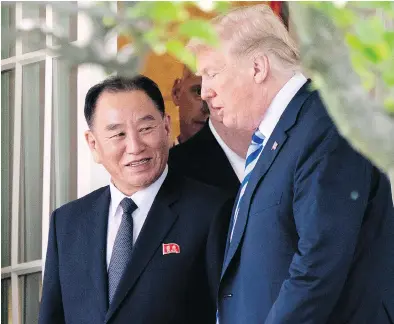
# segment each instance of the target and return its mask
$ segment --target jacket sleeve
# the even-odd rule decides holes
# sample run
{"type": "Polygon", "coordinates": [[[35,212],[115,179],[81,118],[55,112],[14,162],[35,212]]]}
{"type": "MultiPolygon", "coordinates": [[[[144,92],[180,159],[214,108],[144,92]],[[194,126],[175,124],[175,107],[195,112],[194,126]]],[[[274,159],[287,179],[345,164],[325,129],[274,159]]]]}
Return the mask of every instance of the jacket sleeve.
{"type": "Polygon", "coordinates": [[[234,203],[234,198],[228,198],[223,205],[211,223],[210,230],[207,241],[206,256],[207,271],[209,280],[210,288],[214,301],[216,302],[218,295],[218,291],[222,269],[226,247],[227,238],[230,220],[234,203]]]}
{"type": "Polygon", "coordinates": [[[42,296],[39,314],[39,324],[50,324],[55,323],[60,324],[65,323],[64,313],[62,301],[61,288],[59,274],[59,259],[56,232],[56,210],[51,217],[48,242],[43,284],[42,296]]]}
{"type": "Polygon", "coordinates": [[[265,324],[300,323],[317,324],[326,323],[338,300],[353,260],[359,234],[368,199],[372,170],[372,165],[352,149],[333,127],[326,127],[325,131],[314,129],[322,135],[317,137],[315,143],[304,150],[300,155],[294,177],[293,216],[299,239],[297,252],[293,256],[289,269],[289,278],[283,282],[279,294],[266,319],[265,324]]]}

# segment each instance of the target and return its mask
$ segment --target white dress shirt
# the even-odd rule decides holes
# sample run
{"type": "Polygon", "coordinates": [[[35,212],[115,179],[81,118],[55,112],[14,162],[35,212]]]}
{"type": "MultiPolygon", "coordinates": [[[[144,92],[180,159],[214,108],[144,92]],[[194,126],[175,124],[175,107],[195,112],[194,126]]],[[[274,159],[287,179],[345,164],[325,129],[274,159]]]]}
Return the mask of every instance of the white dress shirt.
{"type": "Polygon", "coordinates": [[[282,88],[277,94],[272,101],[264,116],[264,117],[259,126],[259,129],[265,138],[263,144],[265,146],[269,139],[281,116],[290,102],[296,94],[307,81],[306,77],[301,73],[296,73],[282,88]]]}
{"type": "Polygon", "coordinates": [[[107,238],[107,255],[106,253],[107,268],[108,270],[112,254],[115,239],[121,223],[123,212],[120,202],[126,197],[131,198],[138,207],[132,214],[133,220],[133,244],[135,243],[146,219],[149,211],[157,194],[163,183],[168,173],[168,168],[167,164],[164,171],[161,175],[155,182],[148,187],[138,191],[129,197],[116,188],[112,181],[110,183],[110,188],[111,200],[109,208],[107,238]]]}
{"type": "Polygon", "coordinates": [[[229,161],[240,182],[242,182],[244,176],[245,160],[229,148],[226,144],[221,138],[215,129],[210,119],[209,120],[209,126],[211,131],[218,143],[220,145],[229,161]]]}

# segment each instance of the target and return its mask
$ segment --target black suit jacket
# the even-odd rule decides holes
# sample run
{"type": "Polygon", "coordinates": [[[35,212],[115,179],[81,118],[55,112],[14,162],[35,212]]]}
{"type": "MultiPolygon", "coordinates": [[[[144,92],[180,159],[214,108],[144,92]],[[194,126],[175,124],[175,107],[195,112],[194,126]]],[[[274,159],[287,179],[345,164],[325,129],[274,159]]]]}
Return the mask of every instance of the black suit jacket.
{"type": "Polygon", "coordinates": [[[108,186],[97,190],[56,210],[52,215],[50,229],[39,321],[40,324],[65,323],[73,324],[92,323],[145,323],[149,324],[162,323],[215,323],[216,305],[208,284],[217,288],[221,263],[218,259],[218,250],[215,235],[216,231],[214,219],[223,213],[230,213],[231,204],[226,206],[227,197],[215,188],[169,173],[157,195],[135,245],[131,263],[120,283],[112,304],[108,307],[106,256],[106,246],[108,213],[110,201],[110,191],[108,186]],[[180,253],[163,255],[162,247],[163,243],[177,243],[180,247],[180,253]]]}
{"type": "MultiPolygon", "coordinates": [[[[174,147],[170,151],[168,164],[170,168],[179,172],[188,177],[219,188],[225,191],[232,197],[234,201],[240,186],[240,182],[223,150],[210,130],[208,120],[203,128],[191,138],[187,141],[174,147]]],[[[228,229],[231,216],[231,212],[215,220],[216,235],[214,237],[216,241],[214,245],[218,252],[220,264],[222,264],[224,257],[228,229]]],[[[215,278],[213,290],[216,298],[219,287],[218,281],[215,278]]],[[[212,271],[217,268],[219,271],[215,274],[220,278],[221,268],[215,266],[212,271]]]]}
{"type": "Polygon", "coordinates": [[[239,188],[240,183],[227,157],[212,133],[207,122],[200,131],[187,141],[170,149],[169,162],[169,167],[180,172],[187,177],[218,187],[226,191],[235,197],[239,188]]]}

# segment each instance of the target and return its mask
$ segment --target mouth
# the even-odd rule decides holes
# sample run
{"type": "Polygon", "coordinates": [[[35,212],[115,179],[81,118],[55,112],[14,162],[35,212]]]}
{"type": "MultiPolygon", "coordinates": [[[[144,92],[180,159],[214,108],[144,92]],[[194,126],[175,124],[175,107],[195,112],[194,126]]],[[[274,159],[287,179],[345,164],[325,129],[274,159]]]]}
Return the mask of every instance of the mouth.
{"type": "Polygon", "coordinates": [[[136,161],[131,162],[125,165],[125,166],[130,167],[137,167],[143,165],[147,163],[152,159],[150,158],[146,158],[136,161]]]}
{"type": "Polygon", "coordinates": [[[212,106],[211,109],[217,112],[221,110],[222,109],[224,108],[222,107],[216,107],[212,106]]]}
{"type": "Polygon", "coordinates": [[[207,120],[198,121],[200,120],[195,120],[194,123],[200,125],[205,125],[206,121],[207,120]]]}

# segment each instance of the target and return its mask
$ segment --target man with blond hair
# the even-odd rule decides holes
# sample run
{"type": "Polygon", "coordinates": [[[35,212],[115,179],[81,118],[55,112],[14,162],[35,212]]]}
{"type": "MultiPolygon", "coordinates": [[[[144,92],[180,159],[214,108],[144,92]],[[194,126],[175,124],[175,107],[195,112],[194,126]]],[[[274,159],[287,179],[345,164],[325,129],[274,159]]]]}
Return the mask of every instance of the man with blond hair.
{"type": "Polygon", "coordinates": [[[394,306],[384,287],[394,287],[394,278],[390,277],[393,264],[390,250],[394,249],[394,214],[389,182],[386,176],[353,149],[339,133],[329,116],[317,92],[310,88],[310,83],[300,71],[298,50],[284,26],[266,5],[237,8],[213,20],[220,39],[219,47],[212,48],[193,40],[188,47],[196,54],[198,74],[202,76],[201,96],[218,115],[222,116],[224,125],[233,128],[254,131],[245,164],[245,175],[233,210],[218,295],[217,321],[221,324],[259,323],[274,324],[292,323],[331,324],[393,323],[394,306]]]}

